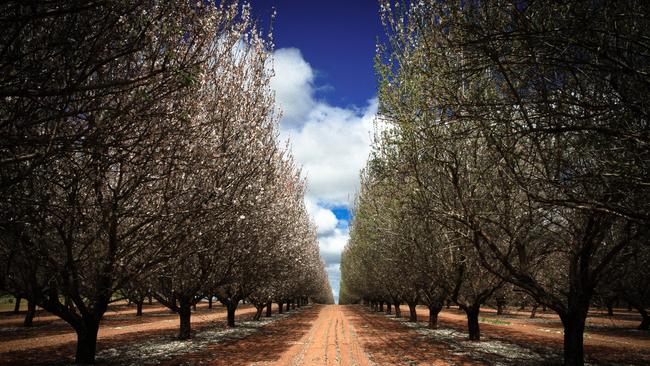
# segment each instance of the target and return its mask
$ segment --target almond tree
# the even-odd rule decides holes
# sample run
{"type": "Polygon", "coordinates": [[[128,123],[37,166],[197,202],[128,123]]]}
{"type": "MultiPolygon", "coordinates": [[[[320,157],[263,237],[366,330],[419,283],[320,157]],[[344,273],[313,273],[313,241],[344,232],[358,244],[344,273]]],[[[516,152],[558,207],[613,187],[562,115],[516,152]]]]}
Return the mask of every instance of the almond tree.
{"type": "MultiPolygon", "coordinates": [[[[198,103],[194,114],[188,116],[187,127],[193,133],[184,140],[184,151],[188,154],[183,166],[166,177],[163,201],[155,205],[167,208],[167,220],[159,222],[161,232],[173,228],[177,233],[173,240],[183,248],[174,259],[150,272],[154,285],[154,296],[163,304],[179,314],[180,324],[179,338],[186,339],[191,336],[191,308],[206,295],[216,294],[221,302],[227,297],[217,289],[235,283],[237,275],[256,246],[254,239],[265,228],[256,226],[254,215],[263,208],[261,203],[274,204],[273,200],[262,202],[276,174],[276,160],[280,158],[275,131],[277,120],[273,113],[273,97],[269,88],[270,73],[267,67],[270,53],[270,43],[261,36],[250,22],[249,8],[244,7],[237,24],[213,39],[208,60],[197,81],[199,88],[194,97],[198,103]]],[[[228,320],[234,319],[234,307],[228,306],[228,320]]]]}
{"type": "Polygon", "coordinates": [[[414,4],[407,10],[394,12],[384,3],[385,21],[392,36],[382,56],[385,89],[394,90],[391,107],[402,107],[389,111],[403,120],[423,143],[423,151],[443,150],[443,159],[433,162],[453,196],[440,196],[446,204],[438,213],[457,223],[456,233],[466,238],[475,248],[482,265],[491,272],[516,285],[558,313],[565,327],[564,362],[568,365],[584,364],[582,341],[585,319],[595,287],[611,272],[613,263],[625,264],[626,248],[646,234],[648,225],[647,112],[639,97],[647,87],[647,45],[642,39],[648,28],[646,8],[635,0],[604,4],[584,1],[562,4],[521,3],[505,1],[494,4],[467,2],[428,2],[414,4]]]}
{"type": "MultiPolygon", "coordinates": [[[[181,174],[192,151],[188,143],[198,130],[191,126],[191,117],[201,111],[200,87],[207,76],[202,72],[214,67],[209,61],[227,32],[236,32],[240,20],[238,4],[217,7],[199,4],[161,4],[154,1],[142,5],[129,3],[91,4],[84,6],[52,2],[28,5],[8,3],[3,14],[13,14],[2,20],[12,24],[4,39],[2,94],[2,132],[3,196],[0,225],[3,252],[15,258],[9,262],[10,289],[16,288],[29,293],[29,299],[69,323],[78,335],[76,363],[94,363],[98,325],[113,295],[127,280],[140,277],[182,252],[185,242],[177,239],[188,231],[178,223],[192,215],[175,209],[166,184],[181,174]],[[163,231],[163,223],[171,224],[163,231]]],[[[192,190],[183,187],[173,196],[190,197],[192,190]]]]}

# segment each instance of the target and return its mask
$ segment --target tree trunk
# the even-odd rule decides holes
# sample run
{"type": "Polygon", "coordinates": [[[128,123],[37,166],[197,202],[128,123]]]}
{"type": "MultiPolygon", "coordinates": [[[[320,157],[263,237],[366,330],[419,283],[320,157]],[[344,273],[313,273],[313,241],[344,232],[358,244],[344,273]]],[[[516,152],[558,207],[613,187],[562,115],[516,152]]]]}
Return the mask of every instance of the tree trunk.
{"type": "Polygon", "coordinates": [[[614,309],[614,304],[612,300],[608,300],[610,301],[606,301],[606,305],[607,311],[608,316],[614,316],[614,312],[613,307],[614,309]]]}
{"type": "Polygon", "coordinates": [[[99,327],[99,321],[94,321],[83,321],[75,327],[75,329],[77,336],[77,345],[75,357],[75,364],[91,365],[95,363],[95,359],[97,338],[97,334],[99,327]]]}
{"type": "Polygon", "coordinates": [[[538,304],[536,304],[532,306],[532,308],[530,316],[531,319],[536,317],[536,312],[538,308],[538,304]]]}
{"type": "Polygon", "coordinates": [[[235,299],[234,299],[228,303],[227,308],[227,323],[229,327],[235,327],[235,313],[239,303],[239,301],[235,299]]]}
{"type": "Polygon", "coordinates": [[[208,297],[208,308],[211,309],[213,308],[213,297],[214,296],[210,295],[208,297]]]}
{"type": "Polygon", "coordinates": [[[24,320],[24,326],[27,327],[31,327],[33,324],[33,319],[35,315],[36,308],[36,304],[32,301],[28,300],[28,310],[24,320]]]}
{"type": "Polygon", "coordinates": [[[469,339],[473,341],[477,341],[480,340],[479,314],[480,310],[479,306],[471,306],[464,309],[466,313],[468,325],[469,339]]]}
{"type": "Polygon", "coordinates": [[[642,317],[642,321],[637,329],[642,330],[646,330],[644,331],[650,330],[650,316],[643,306],[636,306],[637,310],[640,314],[642,317]]]}
{"type": "Polygon", "coordinates": [[[564,328],[564,366],[584,366],[584,361],[583,336],[585,324],[586,312],[582,315],[577,311],[573,311],[561,316],[564,328]]]}
{"type": "Polygon", "coordinates": [[[283,314],[283,303],[284,302],[280,301],[278,303],[278,314],[283,314]]]}
{"type": "Polygon", "coordinates": [[[254,316],[253,320],[255,321],[259,321],[261,318],[263,312],[264,306],[262,305],[255,305],[256,309],[256,313],[254,316]]]}
{"type": "Polygon", "coordinates": [[[386,313],[387,315],[391,315],[392,313],[392,304],[389,302],[387,302],[386,307],[386,313]]]}
{"type": "Polygon", "coordinates": [[[384,312],[384,301],[380,301],[379,304],[379,312],[384,312]]]}
{"type": "Polygon", "coordinates": [[[189,339],[191,335],[191,305],[187,302],[181,301],[180,308],[178,312],[180,320],[179,339],[189,339]]]}
{"type": "Polygon", "coordinates": [[[197,309],[197,303],[194,303],[192,306],[193,311],[195,311],[196,313],[197,309]]]}
{"type": "Polygon", "coordinates": [[[145,299],[141,300],[136,303],[137,309],[136,316],[142,316],[143,314],[143,306],[144,300],[145,299]]]}
{"type": "Polygon", "coordinates": [[[18,314],[20,310],[20,307],[22,298],[20,296],[16,296],[15,299],[15,304],[13,312],[14,314],[18,314]]]}
{"type": "Polygon", "coordinates": [[[272,302],[270,301],[268,301],[266,305],[266,317],[271,317],[272,315],[272,302]]]}
{"type": "Polygon", "coordinates": [[[401,318],[401,314],[400,303],[395,303],[394,307],[395,309],[395,318],[401,318]]]}
{"type": "Polygon", "coordinates": [[[417,322],[417,316],[416,307],[417,303],[408,303],[409,309],[409,322],[417,322]]]}
{"type": "Polygon", "coordinates": [[[296,301],[294,301],[292,305],[292,310],[295,310],[296,308],[296,301]]]}
{"type": "Polygon", "coordinates": [[[438,328],[438,315],[439,313],[442,309],[442,305],[437,306],[429,303],[428,307],[429,311],[429,316],[428,327],[432,329],[434,329],[438,328]]]}
{"type": "Polygon", "coordinates": [[[151,305],[153,304],[153,297],[150,293],[148,296],[148,304],[151,305]]]}
{"type": "Polygon", "coordinates": [[[503,315],[504,313],[503,308],[504,310],[504,303],[500,301],[497,301],[497,311],[496,315],[503,315]]]}

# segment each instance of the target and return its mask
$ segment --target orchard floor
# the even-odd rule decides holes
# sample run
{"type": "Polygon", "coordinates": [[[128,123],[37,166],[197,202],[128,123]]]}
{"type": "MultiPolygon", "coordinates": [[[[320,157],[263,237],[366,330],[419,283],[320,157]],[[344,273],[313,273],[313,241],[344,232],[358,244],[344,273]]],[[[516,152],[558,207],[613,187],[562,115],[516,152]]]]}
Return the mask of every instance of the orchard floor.
{"type": "MultiPolygon", "coordinates": [[[[313,305],[281,315],[275,314],[258,322],[251,321],[254,309],[245,304],[238,309],[238,327],[225,328],[225,309],[219,305],[210,310],[203,302],[192,316],[193,336],[189,341],[175,340],[179,320],[176,315],[157,305],[145,306],[145,316],[135,318],[135,308],[124,305],[113,306],[102,323],[98,344],[98,364],[227,365],[533,365],[555,365],[561,362],[562,344],[562,328],[558,318],[550,312],[539,313],[536,319],[530,319],[528,312],[511,311],[498,317],[492,309],[483,309],[481,316],[481,342],[471,342],[467,340],[464,314],[454,308],[441,312],[438,330],[427,329],[428,312],[425,307],[417,307],[419,323],[408,323],[405,319],[370,311],[362,306],[313,305]]],[[[71,364],[74,351],[75,336],[68,325],[41,310],[35,319],[33,329],[20,327],[23,317],[5,313],[0,315],[0,365],[48,364],[71,364]]],[[[613,318],[596,311],[589,317],[585,339],[587,359],[591,365],[650,365],[650,332],[635,331],[640,319],[635,313],[619,310],[613,318]]],[[[407,306],[402,306],[402,317],[408,314],[407,306]]]]}

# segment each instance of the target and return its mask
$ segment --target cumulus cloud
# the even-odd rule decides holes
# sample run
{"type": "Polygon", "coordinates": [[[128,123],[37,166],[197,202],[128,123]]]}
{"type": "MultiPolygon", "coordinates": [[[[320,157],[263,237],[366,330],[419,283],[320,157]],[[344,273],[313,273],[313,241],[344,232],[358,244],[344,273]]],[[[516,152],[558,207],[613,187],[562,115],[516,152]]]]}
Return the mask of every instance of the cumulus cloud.
{"type": "Polygon", "coordinates": [[[276,101],[283,113],[280,129],[281,139],[290,141],[290,146],[295,159],[302,167],[303,174],[307,179],[307,195],[305,202],[312,219],[317,226],[321,256],[325,260],[330,281],[335,297],[338,297],[340,273],[340,254],[349,238],[348,221],[338,219],[330,208],[337,207],[348,207],[358,188],[360,171],[366,163],[370,149],[374,121],[377,110],[377,100],[372,98],[364,108],[341,108],[319,100],[315,97],[318,87],[315,83],[315,72],[303,58],[299,50],[294,48],[276,50],[274,54],[275,75],[271,84],[276,94],[276,101]]]}
{"type": "Polygon", "coordinates": [[[293,153],[297,160],[303,164],[303,170],[308,180],[308,189],[307,193],[311,199],[325,201],[334,205],[346,205],[352,200],[359,183],[359,172],[366,163],[370,149],[371,136],[374,117],[377,111],[377,100],[372,100],[364,110],[345,109],[328,105],[324,103],[317,103],[306,117],[301,127],[283,131],[290,139],[293,153]]]}
{"type": "Polygon", "coordinates": [[[324,201],[332,205],[344,205],[349,204],[358,186],[360,169],[365,165],[369,152],[374,118],[377,112],[377,100],[372,98],[364,108],[340,108],[315,99],[314,72],[311,67],[303,58],[299,50],[294,48],[277,49],[274,54],[275,75],[271,84],[276,94],[276,100],[283,114],[281,122],[281,138],[290,140],[294,157],[303,165],[303,172],[308,179],[308,195],[312,201],[324,201]]]}
{"type": "Polygon", "coordinates": [[[330,210],[320,206],[308,198],[306,198],[305,202],[307,210],[317,227],[317,231],[319,236],[324,235],[328,235],[338,226],[339,222],[334,213],[330,210]]]}
{"type": "Polygon", "coordinates": [[[314,89],[313,85],[314,77],[314,73],[311,67],[303,58],[299,50],[295,48],[283,48],[275,51],[273,56],[274,62],[275,77],[271,79],[271,87],[275,92],[276,101],[279,105],[283,114],[283,125],[287,125],[300,124],[301,120],[313,107],[315,103],[313,96],[314,89]]]}
{"type": "Polygon", "coordinates": [[[346,229],[335,229],[330,234],[323,236],[319,236],[319,243],[321,255],[327,264],[336,264],[340,263],[340,257],[343,249],[349,238],[349,231],[346,229]]]}

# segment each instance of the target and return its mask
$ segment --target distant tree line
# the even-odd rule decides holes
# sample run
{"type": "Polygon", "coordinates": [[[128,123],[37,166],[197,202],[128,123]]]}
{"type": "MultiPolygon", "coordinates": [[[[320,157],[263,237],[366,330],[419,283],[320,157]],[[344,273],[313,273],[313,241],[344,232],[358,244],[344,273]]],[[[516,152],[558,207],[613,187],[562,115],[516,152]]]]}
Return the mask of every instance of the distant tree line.
{"type": "Polygon", "coordinates": [[[56,1],[40,2],[8,1],[0,7],[0,290],[28,301],[31,317],[37,305],[67,321],[78,334],[76,363],[94,363],[98,328],[110,302],[126,297],[140,308],[147,297],[153,297],[180,316],[179,338],[190,338],[191,309],[199,300],[216,298],[228,308],[228,325],[235,326],[235,312],[241,300],[248,299],[257,309],[256,319],[276,301],[281,312],[284,305],[333,301],[324,266],[319,256],[316,232],[303,203],[305,184],[290,154],[278,141],[278,117],[269,83],[272,72],[272,37],[263,34],[251,19],[250,7],[235,1],[222,2],[112,1],[56,1]]]}
{"type": "Polygon", "coordinates": [[[373,153],[362,175],[349,242],[342,255],[341,303],[362,301],[397,307],[405,302],[413,311],[418,303],[429,306],[431,328],[436,326],[437,315],[447,302],[455,303],[467,313],[469,339],[480,340],[478,309],[487,302],[501,307],[515,299],[548,307],[558,314],[564,326],[564,365],[584,365],[583,336],[587,312],[594,302],[611,304],[618,299],[626,301],[643,315],[642,330],[650,325],[647,309],[650,305],[650,103],[650,8],[645,1],[432,1],[382,3],[382,17],[388,40],[378,47],[376,66],[380,80],[378,128],[373,153]]]}

